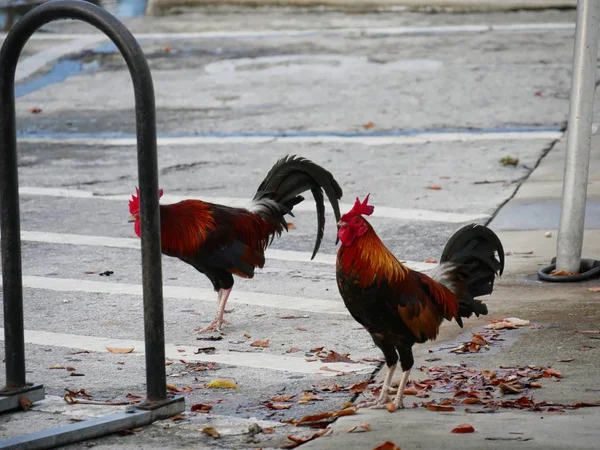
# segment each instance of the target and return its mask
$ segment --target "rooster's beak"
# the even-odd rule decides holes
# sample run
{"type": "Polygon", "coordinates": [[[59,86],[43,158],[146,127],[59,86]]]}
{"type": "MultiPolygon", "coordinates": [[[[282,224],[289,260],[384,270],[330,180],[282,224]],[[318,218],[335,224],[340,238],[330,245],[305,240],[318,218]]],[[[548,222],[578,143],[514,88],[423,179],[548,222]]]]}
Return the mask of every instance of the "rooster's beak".
{"type": "Polygon", "coordinates": [[[136,216],[132,214],[129,217],[128,223],[131,223],[136,221],[136,216]]]}
{"type": "Polygon", "coordinates": [[[346,226],[347,224],[347,223],[341,220],[336,224],[340,227],[346,226]]]}

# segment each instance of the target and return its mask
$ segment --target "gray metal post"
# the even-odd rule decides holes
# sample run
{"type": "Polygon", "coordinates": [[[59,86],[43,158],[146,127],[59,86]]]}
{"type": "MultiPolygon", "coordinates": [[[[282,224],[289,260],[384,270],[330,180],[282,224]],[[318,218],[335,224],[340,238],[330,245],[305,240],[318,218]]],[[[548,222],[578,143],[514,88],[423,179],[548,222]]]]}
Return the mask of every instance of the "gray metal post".
{"type": "Polygon", "coordinates": [[[556,271],[579,272],[581,263],[587,188],[591,133],[595,88],[595,80],[598,45],[598,33],[600,17],[600,0],[578,0],[577,19],[573,64],[573,71],[564,176],[562,209],[558,236],[556,271]]]}

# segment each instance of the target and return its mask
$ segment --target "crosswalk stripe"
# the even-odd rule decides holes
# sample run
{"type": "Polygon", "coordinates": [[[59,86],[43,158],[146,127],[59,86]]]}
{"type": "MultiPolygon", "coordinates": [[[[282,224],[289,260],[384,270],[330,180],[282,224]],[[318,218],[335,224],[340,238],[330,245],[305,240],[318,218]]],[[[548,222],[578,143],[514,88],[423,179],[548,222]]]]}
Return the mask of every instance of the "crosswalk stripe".
{"type": "MultiPolygon", "coordinates": [[[[349,314],[342,301],[327,300],[294,296],[289,296],[256,292],[246,292],[233,289],[227,304],[242,304],[307,312],[343,315],[349,314]]],[[[24,288],[41,289],[62,292],[79,292],[116,295],[125,295],[142,296],[142,285],[102,281],[34,276],[23,276],[23,284],[24,288]]],[[[164,297],[171,299],[189,299],[207,302],[214,304],[216,300],[216,294],[211,290],[190,287],[166,285],[163,288],[164,297]]]]}
{"type": "MultiPolygon", "coordinates": [[[[115,248],[140,249],[140,242],[138,238],[122,238],[103,236],[80,235],[76,234],[43,232],[31,231],[21,231],[21,240],[28,242],[91,246],[95,246],[115,248]]],[[[273,249],[269,248],[266,252],[266,256],[267,260],[277,260],[295,262],[306,262],[329,265],[335,265],[337,256],[329,254],[317,254],[312,262],[310,259],[311,253],[305,252],[273,249]]],[[[412,269],[421,271],[433,269],[438,264],[412,261],[404,261],[404,263],[412,269]]]]}
{"type": "MultiPolygon", "coordinates": [[[[475,213],[457,213],[416,209],[403,209],[377,205],[374,217],[416,221],[452,223],[465,223],[487,218],[489,214],[475,213]]],[[[89,191],[72,189],[24,186],[19,188],[19,194],[30,196],[46,196],[55,197],[96,199],[126,202],[131,198],[131,194],[107,195],[99,195],[89,191]]],[[[162,199],[163,203],[172,203],[187,199],[202,199],[203,201],[235,207],[248,207],[251,199],[245,198],[221,197],[207,197],[200,193],[183,196],[165,193],[162,199]]],[[[305,201],[294,207],[294,211],[315,211],[315,204],[309,201],[305,201]]],[[[344,211],[350,210],[353,205],[341,202],[340,209],[344,211]]]]}
{"type": "MultiPolygon", "coordinates": [[[[328,376],[337,376],[335,371],[344,372],[354,372],[373,371],[373,366],[360,363],[326,363],[319,361],[310,362],[305,360],[304,356],[296,356],[278,355],[262,352],[217,352],[212,354],[194,353],[199,346],[193,346],[165,344],[166,358],[178,360],[183,359],[188,362],[212,362],[220,364],[252,368],[328,376]],[[322,370],[323,366],[333,370],[322,370]]],[[[31,344],[76,349],[107,353],[107,347],[116,348],[134,348],[132,353],[118,354],[122,358],[143,356],[145,352],[144,342],[139,340],[126,340],[62,333],[34,330],[25,330],[25,344],[31,344]]],[[[4,340],[4,329],[0,327],[0,340],[4,340]]]]}

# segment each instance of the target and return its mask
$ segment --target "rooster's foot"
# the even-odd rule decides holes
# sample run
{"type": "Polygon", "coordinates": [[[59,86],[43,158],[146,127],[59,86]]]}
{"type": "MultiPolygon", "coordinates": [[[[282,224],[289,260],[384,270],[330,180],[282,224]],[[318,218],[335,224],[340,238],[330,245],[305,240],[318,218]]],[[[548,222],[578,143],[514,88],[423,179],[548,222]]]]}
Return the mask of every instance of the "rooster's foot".
{"type": "Polygon", "coordinates": [[[376,399],[378,400],[364,401],[358,404],[358,408],[373,409],[385,409],[390,401],[390,400],[389,396],[385,396],[387,397],[381,398],[376,399]]]}
{"type": "Polygon", "coordinates": [[[208,326],[200,328],[195,329],[198,333],[203,333],[211,331],[220,331],[222,326],[225,325],[229,325],[229,322],[223,319],[219,320],[220,319],[214,319],[208,326]]]}

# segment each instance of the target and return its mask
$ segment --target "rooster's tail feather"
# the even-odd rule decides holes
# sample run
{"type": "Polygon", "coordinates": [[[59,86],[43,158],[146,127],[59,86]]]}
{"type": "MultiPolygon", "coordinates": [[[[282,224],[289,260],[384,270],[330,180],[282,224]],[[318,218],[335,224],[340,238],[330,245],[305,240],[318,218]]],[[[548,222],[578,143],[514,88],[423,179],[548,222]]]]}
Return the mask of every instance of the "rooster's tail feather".
{"type": "Polygon", "coordinates": [[[316,242],[311,259],[314,258],[319,248],[323,237],[325,221],[324,191],[332,205],[337,223],[340,219],[339,201],[342,196],[342,190],[332,174],[320,166],[304,158],[293,155],[282,158],[276,162],[258,188],[253,200],[253,204],[250,210],[274,225],[273,239],[275,234],[280,235],[284,229],[287,230],[287,223],[284,217],[287,213],[293,216],[292,208],[304,200],[300,194],[306,191],[311,190],[316,203],[318,226],[316,242]]]}
{"type": "Polygon", "coordinates": [[[462,228],[451,237],[444,248],[440,261],[440,266],[448,269],[439,272],[455,283],[455,293],[459,301],[459,317],[470,317],[474,312],[477,316],[488,314],[487,305],[474,297],[491,294],[494,286],[495,277],[502,275],[504,268],[504,252],[502,244],[497,235],[490,229],[484,226],[476,224],[471,224],[462,228]]]}

